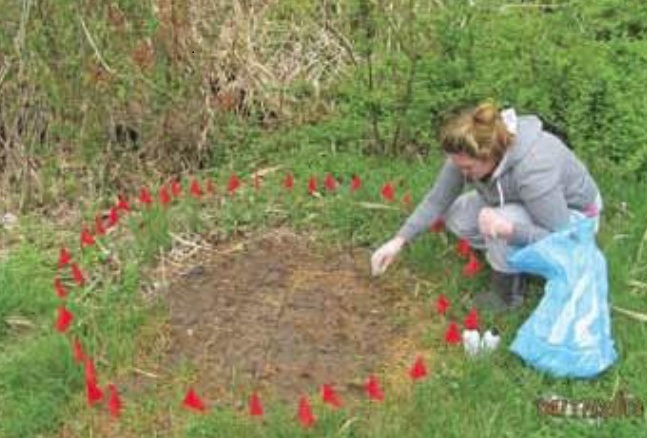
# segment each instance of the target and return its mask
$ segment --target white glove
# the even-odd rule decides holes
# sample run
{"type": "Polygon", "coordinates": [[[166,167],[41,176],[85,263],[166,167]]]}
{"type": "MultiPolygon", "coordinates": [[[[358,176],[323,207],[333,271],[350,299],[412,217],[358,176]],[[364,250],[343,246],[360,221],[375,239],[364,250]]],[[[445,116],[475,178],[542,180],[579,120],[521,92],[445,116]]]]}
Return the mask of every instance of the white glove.
{"type": "Polygon", "coordinates": [[[396,236],[384,244],[377,250],[373,254],[371,258],[371,265],[372,275],[375,276],[381,275],[393,261],[402,248],[405,243],[405,239],[399,236],[396,236]]]}
{"type": "Polygon", "coordinates": [[[488,236],[493,238],[502,237],[505,239],[511,238],[514,231],[514,226],[509,220],[497,213],[496,213],[494,209],[489,207],[485,207],[479,212],[478,221],[479,230],[482,235],[488,236]]]}

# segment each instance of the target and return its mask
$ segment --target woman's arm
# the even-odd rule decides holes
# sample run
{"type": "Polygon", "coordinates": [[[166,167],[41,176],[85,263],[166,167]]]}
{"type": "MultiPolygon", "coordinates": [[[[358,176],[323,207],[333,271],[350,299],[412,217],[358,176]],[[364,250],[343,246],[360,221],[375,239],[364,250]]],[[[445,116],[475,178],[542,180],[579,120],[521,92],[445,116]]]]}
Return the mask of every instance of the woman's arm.
{"type": "Polygon", "coordinates": [[[464,185],[464,177],[455,165],[454,166],[448,158],[443,166],[431,189],[409,217],[396,235],[410,241],[415,237],[446,211],[451,204],[461,193],[464,185]]]}

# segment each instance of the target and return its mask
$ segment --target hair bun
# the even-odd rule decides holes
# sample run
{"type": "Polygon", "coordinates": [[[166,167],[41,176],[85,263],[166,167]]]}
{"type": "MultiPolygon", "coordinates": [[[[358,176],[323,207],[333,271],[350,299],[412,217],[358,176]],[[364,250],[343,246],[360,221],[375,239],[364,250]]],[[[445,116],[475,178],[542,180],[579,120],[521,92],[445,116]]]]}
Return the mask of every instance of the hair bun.
{"type": "Polygon", "coordinates": [[[494,125],[497,119],[500,117],[498,109],[495,104],[487,102],[479,105],[474,111],[473,116],[473,120],[475,124],[480,124],[490,126],[494,125]]]}

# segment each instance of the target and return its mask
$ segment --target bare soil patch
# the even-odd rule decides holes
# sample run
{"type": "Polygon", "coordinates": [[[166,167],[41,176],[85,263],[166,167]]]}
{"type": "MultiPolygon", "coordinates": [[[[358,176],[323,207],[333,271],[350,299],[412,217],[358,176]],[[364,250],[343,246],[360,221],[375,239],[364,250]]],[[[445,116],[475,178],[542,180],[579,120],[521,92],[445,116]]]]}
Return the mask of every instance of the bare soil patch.
{"type": "Polygon", "coordinates": [[[188,367],[195,371],[195,387],[213,399],[224,401],[243,397],[252,389],[260,391],[267,397],[293,401],[297,395],[316,390],[322,383],[332,383],[343,395],[357,393],[368,373],[378,372],[397,356],[411,358],[416,347],[409,341],[412,328],[407,322],[413,311],[418,327],[420,310],[405,289],[413,286],[394,281],[372,279],[369,274],[369,252],[365,249],[335,249],[322,247],[314,238],[300,236],[284,229],[251,238],[217,245],[214,250],[194,256],[192,265],[170,283],[166,298],[169,309],[169,331],[167,368],[188,367]]]}

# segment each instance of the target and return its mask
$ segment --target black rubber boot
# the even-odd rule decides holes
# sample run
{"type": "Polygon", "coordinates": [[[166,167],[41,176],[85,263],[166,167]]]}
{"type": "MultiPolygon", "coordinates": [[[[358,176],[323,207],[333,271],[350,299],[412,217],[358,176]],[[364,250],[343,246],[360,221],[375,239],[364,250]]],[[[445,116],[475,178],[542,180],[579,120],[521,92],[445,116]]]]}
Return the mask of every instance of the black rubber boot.
{"type": "Polygon", "coordinates": [[[478,294],[474,299],[474,303],[477,308],[481,310],[486,310],[495,313],[502,313],[514,310],[520,307],[523,303],[526,295],[527,283],[525,276],[522,274],[508,274],[492,270],[490,291],[478,294]]]}

